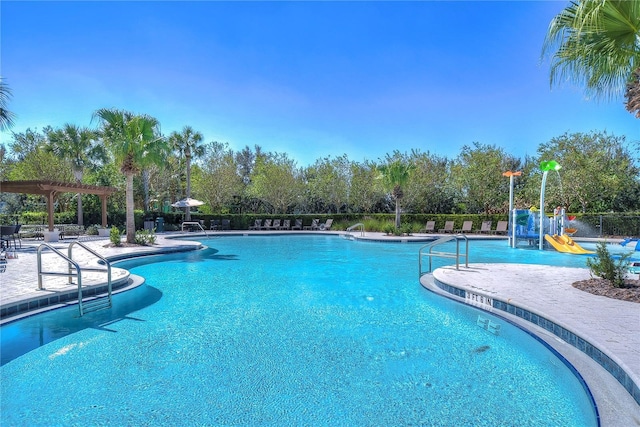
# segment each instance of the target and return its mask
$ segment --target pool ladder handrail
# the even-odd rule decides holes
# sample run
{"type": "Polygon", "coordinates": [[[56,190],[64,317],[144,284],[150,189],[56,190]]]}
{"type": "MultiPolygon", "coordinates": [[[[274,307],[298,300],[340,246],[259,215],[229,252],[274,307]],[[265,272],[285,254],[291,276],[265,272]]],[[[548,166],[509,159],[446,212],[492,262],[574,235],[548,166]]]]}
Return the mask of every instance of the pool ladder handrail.
{"type": "Polygon", "coordinates": [[[421,277],[425,274],[432,272],[432,257],[453,258],[456,260],[456,270],[459,270],[460,260],[463,257],[465,261],[465,267],[468,267],[469,239],[465,234],[459,234],[455,235],[442,237],[421,247],[419,250],[419,277],[421,277]],[[452,241],[452,240],[456,240],[456,253],[448,252],[434,252],[433,248],[439,245],[452,241]],[[424,256],[429,256],[428,271],[423,272],[422,267],[422,260],[424,256]],[[465,248],[464,253],[460,253],[460,242],[462,239],[465,243],[465,248]],[[427,253],[424,252],[428,249],[427,253]]]}
{"type": "Polygon", "coordinates": [[[79,241],[75,241],[68,245],[68,255],[66,255],[47,243],[41,243],[37,250],[38,290],[43,290],[42,276],[67,276],[70,284],[73,283],[72,278],[77,277],[79,315],[82,316],[86,313],[112,307],[112,294],[111,265],[108,260],[79,241]],[[89,302],[83,302],[82,279],[82,270],[86,271],[103,272],[107,272],[107,295],[102,297],[97,296],[89,302]],[[68,268],[68,272],[50,271],[42,271],[42,250],[49,249],[67,262],[68,268]],[[99,259],[106,267],[91,267],[87,266],[81,267],[79,263],[73,259],[73,246],[77,244],[99,259]]]}
{"type": "Polygon", "coordinates": [[[190,225],[197,225],[208,238],[208,235],[206,231],[199,222],[193,221],[185,221],[187,222],[182,222],[181,227],[181,232],[184,232],[184,226],[185,224],[190,225]]]}
{"type": "Polygon", "coordinates": [[[364,237],[365,233],[364,223],[357,223],[351,226],[346,229],[347,234],[351,235],[351,232],[356,229],[359,229],[361,238],[362,237],[364,237]]]}

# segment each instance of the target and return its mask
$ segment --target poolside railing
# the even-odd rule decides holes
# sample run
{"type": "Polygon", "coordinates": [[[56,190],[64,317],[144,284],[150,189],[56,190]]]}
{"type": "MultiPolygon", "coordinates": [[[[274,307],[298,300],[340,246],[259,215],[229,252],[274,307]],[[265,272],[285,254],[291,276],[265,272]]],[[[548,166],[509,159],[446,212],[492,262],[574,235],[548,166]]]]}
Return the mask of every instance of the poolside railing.
{"type": "Polygon", "coordinates": [[[111,270],[111,265],[108,260],[91,249],[81,242],[72,242],[68,248],[68,255],[66,255],[47,243],[40,244],[37,250],[38,290],[44,290],[42,280],[43,276],[67,276],[70,284],[73,284],[72,278],[76,276],[78,289],[78,295],[79,315],[82,316],[88,312],[112,307],[112,293],[111,270]],[[97,296],[93,299],[87,302],[83,301],[82,275],[82,271],[107,272],[107,295],[102,297],[97,296]],[[42,250],[49,249],[68,263],[68,269],[66,272],[54,271],[43,271],[42,264],[42,250]],[[93,255],[100,259],[105,267],[98,267],[80,266],[78,262],[73,259],[73,249],[74,245],[79,245],[93,255]]]}
{"type": "Polygon", "coordinates": [[[346,229],[347,234],[351,235],[351,232],[357,229],[360,231],[360,236],[363,237],[365,233],[364,224],[362,223],[357,223],[351,226],[346,229]]]}
{"type": "Polygon", "coordinates": [[[425,274],[432,272],[432,259],[435,257],[455,259],[456,263],[456,270],[459,270],[460,260],[464,259],[466,268],[468,268],[469,241],[466,235],[461,234],[450,236],[446,236],[421,247],[419,251],[419,277],[421,277],[425,274]],[[451,252],[437,251],[432,250],[437,246],[451,241],[455,239],[456,245],[456,249],[455,253],[451,252]],[[422,264],[423,257],[428,257],[428,271],[423,271],[422,264]],[[465,242],[464,252],[460,253],[460,244],[461,240],[465,242]]]}

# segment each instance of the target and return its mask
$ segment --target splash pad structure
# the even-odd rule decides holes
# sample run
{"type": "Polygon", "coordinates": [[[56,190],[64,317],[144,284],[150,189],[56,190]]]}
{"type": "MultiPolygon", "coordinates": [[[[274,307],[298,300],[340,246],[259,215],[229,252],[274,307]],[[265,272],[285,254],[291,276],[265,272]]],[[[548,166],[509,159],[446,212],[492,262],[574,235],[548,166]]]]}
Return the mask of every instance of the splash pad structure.
{"type": "Polygon", "coordinates": [[[541,162],[540,167],[543,172],[540,200],[540,212],[532,208],[528,210],[517,209],[513,208],[513,177],[521,173],[508,171],[502,174],[510,177],[510,225],[509,242],[511,247],[515,248],[520,240],[526,240],[530,246],[537,245],[539,250],[544,250],[545,241],[558,251],[567,253],[580,254],[594,253],[581,248],[570,236],[578,230],[573,227],[566,227],[566,222],[572,220],[566,216],[565,208],[561,207],[556,208],[552,219],[547,217],[544,212],[546,183],[548,172],[553,171],[559,171],[562,167],[554,160],[541,162]]]}

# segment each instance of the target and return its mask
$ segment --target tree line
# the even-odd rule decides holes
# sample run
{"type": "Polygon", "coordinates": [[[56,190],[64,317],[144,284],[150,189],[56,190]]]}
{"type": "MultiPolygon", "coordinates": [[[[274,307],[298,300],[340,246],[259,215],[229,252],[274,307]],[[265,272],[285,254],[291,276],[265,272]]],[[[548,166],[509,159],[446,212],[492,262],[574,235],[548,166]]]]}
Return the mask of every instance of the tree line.
{"type": "MultiPolygon", "coordinates": [[[[456,158],[448,158],[428,151],[392,152],[377,160],[353,161],[344,154],[324,157],[307,166],[300,166],[285,153],[267,152],[258,145],[234,151],[227,143],[214,142],[203,143],[202,135],[188,126],[166,137],[155,133],[156,119],[116,110],[98,131],[72,125],[14,133],[8,149],[0,148],[2,180],[22,180],[41,179],[81,182],[85,184],[113,186],[124,190],[110,198],[110,211],[126,208],[127,186],[132,199],[131,207],[143,210],[160,210],[167,204],[188,196],[207,202],[199,211],[206,213],[251,213],[278,214],[309,213],[368,213],[405,212],[434,214],[505,213],[508,209],[509,179],[501,175],[506,171],[523,171],[514,181],[515,206],[526,208],[539,205],[541,178],[540,161],[555,160],[563,167],[559,172],[548,177],[545,199],[548,207],[565,206],[570,212],[628,212],[640,210],[640,173],[637,142],[627,143],[625,137],[600,132],[564,134],[538,146],[537,155],[519,158],[496,146],[477,142],[463,146],[456,158]],[[132,148],[135,132],[147,133],[148,145],[132,148]],[[125,125],[135,117],[143,117],[146,124],[139,122],[125,125]]],[[[42,209],[42,201],[36,196],[2,194],[6,211],[42,209]]],[[[92,210],[99,208],[91,196],[60,195],[57,210],[81,210],[83,198],[92,210]]]]}

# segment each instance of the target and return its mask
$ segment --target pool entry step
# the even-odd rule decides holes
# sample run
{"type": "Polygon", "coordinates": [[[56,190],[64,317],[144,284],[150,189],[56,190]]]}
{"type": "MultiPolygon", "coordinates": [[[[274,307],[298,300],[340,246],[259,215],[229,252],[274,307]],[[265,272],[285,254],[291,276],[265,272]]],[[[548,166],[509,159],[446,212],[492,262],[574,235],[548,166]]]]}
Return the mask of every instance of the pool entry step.
{"type": "Polygon", "coordinates": [[[501,326],[487,318],[483,317],[479,315],[476,322],[478,326],[494,334],[495,335],[499,335],[501,326]]]}

